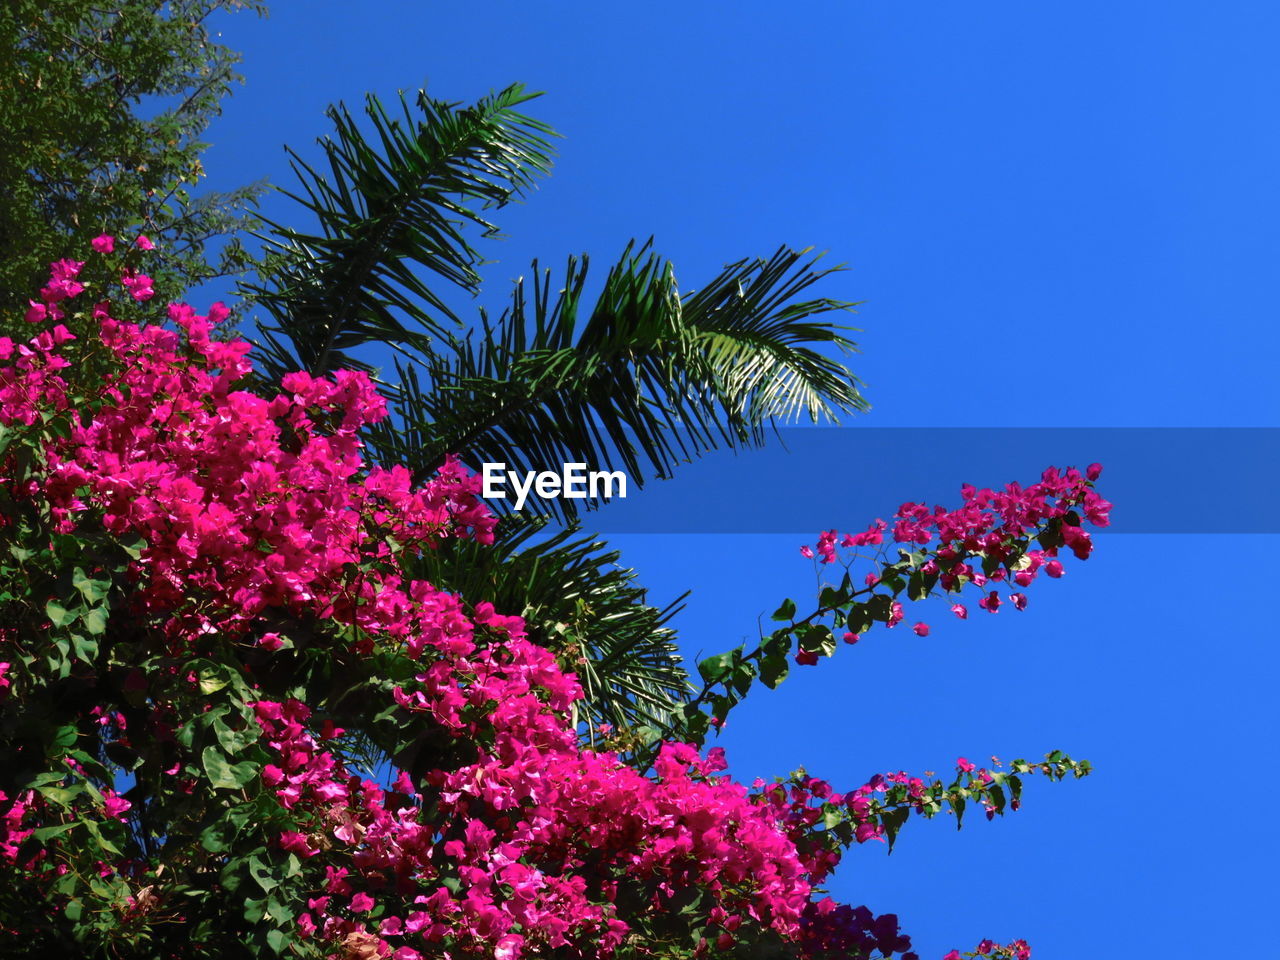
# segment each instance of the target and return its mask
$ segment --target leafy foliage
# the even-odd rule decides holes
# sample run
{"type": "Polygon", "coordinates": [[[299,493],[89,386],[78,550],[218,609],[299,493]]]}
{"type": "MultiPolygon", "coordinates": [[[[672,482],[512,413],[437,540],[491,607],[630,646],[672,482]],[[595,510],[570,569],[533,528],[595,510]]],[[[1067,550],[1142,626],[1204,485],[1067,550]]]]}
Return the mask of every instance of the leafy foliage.
{"type": "Polygon", "coordinates": [[[7,0],[0,8],[0,170],[0,307],[8,325],[31,290],[38,287],[48,262],[87,247],[89,239],[107,230],[143,231],[158,243],[153,272],[161,295],[168,298],[211,276],[241,272],[249,260],[236,233],[252,223],[246,212],[263,187],[257,185],[223,194],[193,192],[203,174],[200,136],[219,111],[219,103],[239,78],[233,69],[239,56],[211,39],[207,24],[213,13],[244,8],[264,12],[260,0],[124,0],[106,5],[84,0],[7,0]],[[216,261],[208,260],[210,241],[229,237],[216,261]]]}
{"type": "MultiPolygon", "coordinates": [[[[915,956],[895,917],[814,897],[849,847],[897,838],[913,812],[925,819],[981,805],[990,819],[1021,803],[1022,776],[1083,777],[1090,768],[1059,753],[994,772],[959,758],[952,782],[882,773],[846,794],[800,771],[774,784],[734,784],[722,751],[669,740],[645,756],[636,718],[666,722],[653,708],[684,682],[673,673],[662,690],[630,686],[626,678],[670,662],[667,613],[646,608],[629,574],[610,569],[615,555],[567,530],[537,542],[528,527],[509,530],[490,569],[477,556],[495,540],[495,520],[478,497],[480,481],[451,459],[425,487],[410,484],[409,470],[363,462],[358,435],[388,412],[365,374],[338,369],[329,379],[291,372],[270,398],[237,389],[251,374],[247,343],[212,336],[229,311],[170,305],[171,329],[117,318],[103,305],[120,285],[141,305],[151,293],[106,241],[91,266],[69,259],[53,263],[38,332],[22,346],[0,337],[0,607],[0,890],[0,929],[13,942],[67,955],[155,958],[244,956],[419,960],[441,949],[468,960],[538,956],[771,957],[799,960],[915,956]],[[582,742],[580,660],[596,661],[627,728],[582,742]],[[523,603],[524,616],[503,613],[494,603],[523,603]]],[[[1092,545],[1080,522],[1104,522],[1109,506],[1092,492],[1095,470],[1047,471],[1033,487],[969,491],[956,512],[900,507],[892,537],[938,549],[879,567],[891,626],[903,618],[895,597],[926,599],[903,575],[916,566],[946,591],[970,582],[1056,576],[1060,548],[1087,558],[1092,545]]],[[[777,611],[784,625],[751,654],[735,651],[700,663],[704,724],[679,729],[696,741],[723,715],[719,687],[746,694],[766,645],[795,643],[800,664],[832,652],[830,630],[813,640],[816,617],[860,618],[862,590],[824,589],[818,613],[798,622],[794,602],[777,611]]],[[[817,547],[824,560],[835,562],[837,533],[825,531],[817,547]]],[[[882,524],[846,543],[880,543],[882,524]]]]}
{"type": "MultiPolygon", "coordinates": [[[[522,280],[514,288],[511,305],[492,325],[485,316],[481,331],[437,345],[420,359],[397,364],[403,386],[397,397],[398,424],[382,426],[371,438],[380,459],[409,464],[421,478],[457,450],[474,469],[484,462],[505,462],[515,471],[542,469],[548,464],[584,462],[596,469],[621,469],[639,486],[650,471],[667,478],[679,462],[721,446],[738,447],[763,443],[770,423],[803,415],[816,420],[867,407],[846,367],[817,348],[855,349],[841,327],[812,319],[815,315],[852,308],[852,304],[824,298],[796,302],[795,297],[833,271],[816,271],[804,252],[782,248],[769,260],[743,260],[729,266],[701,290],[681,296],[671,263],[660,260],[648,246],[626,248],[591,307],[582,309],[588,260],[570,259],[558,292],[553,296],[550,271],[540,273],[529,292],[522,280]]],[[[569,520],[578,515],[574,500],[533,501],[531,505],[569,520]]]]}
{"type": "MultiPolygon", "coordinates": [[[[570,259],[559,293],[552,293],[550,272],[512,290],[510,306],[492,323],[482,310],[479,329],[467,334],[438,284],[466,293],[479,292],[478,258],[467,228],[497,233],[484,212],[521,196],[549,168],[551,128],[517,110],[534,96],[516,84],[469,106],[403,95],[394,115],[370,96],[363,125],[341,104],[328,112],[335,132],[320,143],[324,162],[315,167],[293,155],[300,188],[292,194],[318,225],[311,233],[273,222],[270,251],[258,282],[244,288],[268,314],[257,353],[265,384],[298,367],[316,377],[334,369],[371,370],[360,349],[376,345],[396,351],[397,383],[387,386],[395,416],[365,432],[370,456],[380,464],[406,464],[420,483],[456,451],[474,468],[489,460],[528,470],[571,461],[624,470],[638,486],[648,473],[669,477],[679,462],[711,449],[762,443],[770,423],[803,415],[815,420],[866,407],[855,380],[831,353],[855,349],[843,329],[816,317],[853,306],[840,300],[798,298],[827,274],[802,252],[782,249],[770,259],[735,262],[697,292],[680,294],[670,265],[645,246],[629,245],[590,306],[586,306],[587,260],[570,259]]],[[[638,591],[599,580],[599,567],[580,562],[562,539],[521,556],[522,534],[500,553],[435,556],[431,582],[472,583],[478,570],[514,589],[520,570],[530,575],[510,596],[514,609],[558,611],[534,632],[554,648],[578,644],[589,721],[667,730],[685,698],[683,675],[668,632],[645,606],[621,613],[638,591]],[[608,644],[564,633],[575,619],[564,598],[607,597],[618,628],[608,644]],[[553,557],[585,582],[545,576],[553,557]]],[[[570,522],[578,517],[575,500],[535,500],[533,510],[570,522]]]]}
{"type": "Polygon", "coordinates": [[[292,153],[302,192],[288,194],[316,217],[318,234],[271,222],[269,258],[260,283],[246,285],[246,291],[271,317],[259,355],[263,372],[269,380],[299,368],[317,376],[338,368],[369,369],[349,351],[372,342],[410,351],[426,350],[431,336],[451,333],[459,320],[429,284],[428,276],[473,293],[479,286],[478,254],[461,228],[466,223],[494,236],[497,228],[481,214],[486,208],[501,206],[528,188],[550,166],[550,128],[515,109],[536,96],[515,84],[468,107],[432,99],[423,90],[411,101],[402,94],[399,114],[392,117],[372,95],[364,106],[373,134],[369,139],[342,104],[327,111],[336,132],[321,142],[326,165],[319,171],[292,153]]]}

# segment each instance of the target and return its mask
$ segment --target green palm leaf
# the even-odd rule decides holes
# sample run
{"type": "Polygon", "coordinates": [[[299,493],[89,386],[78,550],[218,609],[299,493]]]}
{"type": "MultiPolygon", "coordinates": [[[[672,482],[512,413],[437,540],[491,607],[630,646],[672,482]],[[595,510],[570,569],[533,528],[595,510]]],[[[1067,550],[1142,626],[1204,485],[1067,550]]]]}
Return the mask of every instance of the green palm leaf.
{"type": "MultiPolygon", "coordinates": [[[[867,407],[848,369],[818,348],[854,351],[845,328],[814,318],[855,305],[831,299],[796,300],[799,295],[833,270],[816,270],[804,252],[784,248],[768,260],[745,260],[731,265],[700,291],[681,296],[671,266],[645,246],[629,245],[592,306],[583,308],[588,261],[570,258],[563,281],[553,295],[549,270],[514,286],[511,305],[494,324],[482,314],[481,328],[468,337],[439,342],[417,361],[397,363],[401,384],[396,421],[371,433],[371,447],[380,459],[408,463],[424,479],[453,451],[475,469],[485,462],[506,462],[511,470],[556,469],[563,463],[584,462],[592,469],[622,470],[639,486],[648,473],[669,477],[677,463],[715,448],[760,445],[769,425],[804,417],[817,421],[867,407]]],[[[531,501],[530,505],[570,520],[576,516],[575,500],[531,501]]]]}
{"type": "Polygon", "coordinates": [[[390,116],[376,97],[367,97],[365,112],[372,133],[368,136],[342,104],[329,109],[335,132],[320,143],[325,161],[318,170],[290,151],[301,192],[288,194],[316,217],[316,233],[307,233],[269,220],[266,262],[260,281],[241,290],[270,315],[258,353],[258,366],[268,380],[298,368],[319,375],[335,368],[370,368],[349,352],[365,344],[380,343],[402,351],[426,350],[432,337],[454,332],[459,320],[429,279],[472,293],[478,289],[480,257],[464,231],[469,224],[491,237],[497,228],[480,213],[517,197],[550,168],[549,127],[518,112],[516,108],[536,95],[515,84],[466,108],[432,99],[421,90],[412,102],[401,94],[399,116],[390,116]]]}

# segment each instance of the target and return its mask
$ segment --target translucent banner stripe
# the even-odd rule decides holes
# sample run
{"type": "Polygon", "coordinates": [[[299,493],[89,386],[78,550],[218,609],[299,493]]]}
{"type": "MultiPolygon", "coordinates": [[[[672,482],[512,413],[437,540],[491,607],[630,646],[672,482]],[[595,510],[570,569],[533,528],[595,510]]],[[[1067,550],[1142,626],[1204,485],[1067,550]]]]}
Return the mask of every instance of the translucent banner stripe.
{"type": "MultiPolygon", "coordinates": [[[[877,517],[888,517],[906,500],[957,506],[961,483],[995,487],[1011,481],[1033,483],[1046,465],[1083,467],[1098,461],[1106,467],[1097,490],[1114,503],[1112,533],[1280,533],[1276,478],[1280,463],[1280,428],[857,428],[784,428],[766,449],[735,454],[723,451],[682,466],[672,480],[629,485],[629,496],[586,514],[583,527],[603,533],[811,533],[824,528],[856,529],[877,517]]],[[[559,463],[538,466],[560,472],[559,463]]]]}

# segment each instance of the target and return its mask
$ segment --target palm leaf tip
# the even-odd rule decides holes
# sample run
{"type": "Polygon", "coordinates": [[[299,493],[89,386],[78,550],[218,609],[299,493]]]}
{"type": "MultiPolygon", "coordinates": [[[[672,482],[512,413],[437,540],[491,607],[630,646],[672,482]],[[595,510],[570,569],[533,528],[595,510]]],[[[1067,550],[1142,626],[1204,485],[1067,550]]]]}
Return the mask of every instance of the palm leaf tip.
{"type": "Polygon", "coordinates": [[[349,351],[369,343],[384,343],[420,354],[435,337],[455,335],[461,322],[446,300],[431,284],[436,280],[473,295],[481,282],[477,267],[483,260],[465,231],[477,227],[485,237],[497,235],[497,226],[483,214],[520,196],[551,168],[553,129],[516,109],[538,95],[516,84],[466,107],[433,99],[420,90],[412,99],[401,93],[399,114],[390,114],[376,97],[367,98],[363,126],[342,103],[328,109],[334,132],[320,141],[321,160],[313,166],[289,150],[299,187],[288,195],[313,214],[316,226],[310,233],[267,220],[267,265],[256,284],[246,284],[241,291],[268,312],[259,359],[269,375],[302,368],[315,375],[353,364],[349,351]]]}

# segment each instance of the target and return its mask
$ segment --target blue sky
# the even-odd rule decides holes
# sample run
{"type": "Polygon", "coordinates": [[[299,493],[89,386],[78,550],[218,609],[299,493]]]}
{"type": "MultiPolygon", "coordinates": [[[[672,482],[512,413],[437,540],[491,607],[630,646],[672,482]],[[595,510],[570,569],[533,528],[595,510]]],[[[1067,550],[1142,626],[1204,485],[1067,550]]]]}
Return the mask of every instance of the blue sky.
{"type": "MultiPolygon", "coordinates": [[[[468,100],[517,80],[548,93],[529,110],[564,134],[554,175],[524,204],[499,214],[508,241],[491,246],[484,303],[495,309],[533,256],[553,265],[586,250],[602,269],[632,236],[652,236],[685,285],[696,288],[726,261],[809,244],[850,266],[820,292],[857,302],[862,354],[851,361],[874,407],[848,429],[879,427],[1280,427],[1273,289],[1280,228],[1280,135],[1273,110],[1280,90],[1280,7],[1270,3],[986,4],[684,4],[452,4],[275,0],[270,19],[222,18],[223,41],[244,52],[246,81],[210,132],[210,185],[224,189],[262,176],[290,183],[282,143],[308,152],[330,102],[424,85],[443,99],[468,100]]],[[[1096,776],[1065,784],[1030,783],[1023,811],[995,823],[912,822],[891,858],[868,846],[852,851],[832,889],[836,896],[898,914],[926,959],[989,937],[1031,939],[1038,959],[1266,951],[1280,845],[1266,803],[1275,794],[1273,685],[1277,669],[1267,558],[1280,546],[1274,533],[1182,534],[1176,508],[1184,493],[1210,503],[1193,452],[1124,494],[1171,505],[1165,534],[1104,534],[1093,558],[1059,581],[1035,583],[1028,611],[939,624],[929,638],[883,633],[740,707],[722,740],[739,777],[771,776],[801,765],[845,788],[880,770],[946,770],[956,756],[1037,756],[1056,747],[1094,762],[1096,776]]],[[[784,596],[812,596],[814,571],[796,550],[815,530],[763,535],[747,518],[741,533],[615,536],[657,601],[695,590],[679,626],[690,657],[735,647],[784,596]]],[[[823,527],[856,528],[906,499],[1035,476],[1049,461],[954,464],[905,450],[929,481],[872,502],[857,477],[897,467],[860,455],[856,436],[794,458],[789,483],[759,510],[786,510],[790,499],[828,507],[823,527]]],[[[713,458],[681,490],[695,501],[747,480],[749,458],[713,458]]],[[[268,212],[289,220],[291,207],[273,199],[268,212]]],[[[1240,471],[1275,465],[1255,456],[1240,471]]]]}

